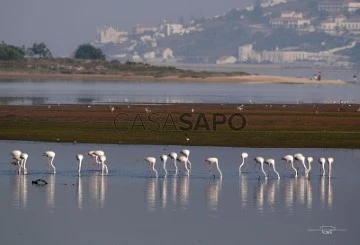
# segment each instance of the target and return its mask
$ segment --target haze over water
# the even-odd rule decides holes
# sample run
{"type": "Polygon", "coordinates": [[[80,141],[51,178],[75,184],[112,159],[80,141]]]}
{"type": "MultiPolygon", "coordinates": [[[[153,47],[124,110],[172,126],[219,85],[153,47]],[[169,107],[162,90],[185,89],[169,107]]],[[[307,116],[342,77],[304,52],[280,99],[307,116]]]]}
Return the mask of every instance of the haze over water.
{"type": "Polygon", "coordinates": [[[358,178],[360,154],[360,150],[332,149],[272,149],[209,147],[189,147],[192,169],[190,177],[182,175],[175,178],[171,172],[165,179],[158,160],[159,179],[150,178],[147,165],[142,159],[147,156],[158,156],[173,151],[179,152],[185,146],[109,145],[6,141],[0,141],[0,190],[3,194],[0,212],[3,222],[0,244],[39,244],[43,243],[60,244],[145,244],[262,244],[266,243],[289,244],[355,244],[359,237],[356,227],[360,220],[360,214],[354,210],[360,205],[359,189],[360,183],[358,178]],[[290,171],[284,169],[284,162],[280,160],[281,156],[298,152],[313,156],[315,160],[310,180],[300,177],[296,180],[290,171]],[[274,158],[281,176],[280,180],[274,179],[274,174],[270,172],[272,177],[266,181],[255,172],[253,158],[257,155],[274,158]],[[97,149],[105,150],[110,175],[104,176],[93,170],[87,170],[89,159],[85,152],[97,149]],[[9,172],[10,158],[9,153],[14,149],[19,149],[29,154],[27,165],[29,174],[25,176],[9,172]],[[331,156],[335,159],[332,179],[319,177],[318,156],[331,156]],[[217,156],[224,176],[222,180],[209,177],[204,159],[210,156],[217,156]],[[53,150],[57,153],[54,162],[58,174],[45,174],[46,159],[40,155],[44,150],[53,150]],[[249,152],[249,160],[245,169],[246,173],[239,176],[237,172],[240,161],[240,154],[244,151],[249,152]],[[84,153],[83,172],[81,178],[77,177],[75,154],[84,153]],[[331,235],[322,234],[320,226],[333,226],[344,231],[336,231],[331,235]],[[31,181],[39,178],[45,179],[49,184],[45,186],[32,185],[31,181]]]}
{"type": "Polygon", "coordinates": [[[360,103],[360,84],[325,85],[311,84],[241,84],[232,83],[173,82],[111,81],[92,81],[70,80],[37,80],[15,79],[0,79],[0,104],[21,105],[44,104],[76,104],[131,103],[250,103],[290,103],[294,104],[301,103],[340,103],[340,101],[351,103],[360,103]]]}

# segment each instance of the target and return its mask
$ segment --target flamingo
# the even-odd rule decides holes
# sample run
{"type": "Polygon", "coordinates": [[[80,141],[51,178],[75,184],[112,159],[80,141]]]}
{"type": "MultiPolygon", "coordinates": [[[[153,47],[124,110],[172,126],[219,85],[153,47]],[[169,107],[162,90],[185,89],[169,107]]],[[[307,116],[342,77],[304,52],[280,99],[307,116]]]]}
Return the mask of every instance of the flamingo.
{"type": "Polygon", "coordinates": [[[158,173],[156,169],[155,168],[156,158],[154,157],[146,157],[144,160],[150,165],[148,166],[153,168],[151,169],[155,172],[156,178],[158,177],[158,173]]]}
{"type": "Polygon", "coordinates": [[[322,158],[319,158],[319,162],[321,166],[320,170],[320,174],[323,176],[325,176],[325,165],[326,159],[324,157],[320,157],[322,158]]]}
{"type": "Polygon", "coordinates": [[[92,159],[90,163],[91,165],[95,165],[96,163],[100,165],[101,163],[101,161],[99,159],[100,156],[105,155],[105,153],[103,151],[99,150],[95,151],[90,151],[89,150],[88,155],[92,157],[92,159]],[[95,159],[95,163],[94,161],[95,159]]]}
{"type": "MultiPolygon", "coordinates": [[[[294,155],[294,160],[299,160],[297,159],[304,155],[300,154],[302,153],[297,153],[295,154],[294,155]]],[[[297,161],[296,164],[297,171],[299,171],[299,165],[297,161]]]]}
{"type": "MultiPolygon", "coordinates": [[[[255,162],[261,165],[261,168],[263,173],[265,177],[265,179],[267,179],[267,175],[266,172],[265,172],[263,167],[264,163],[264,158],[262,157],[258,157],[260,156],[254,158],[256,159],[253,160],[257,161],[255,162]]],[[[260,179],[260,176],[259,177],[260,179]]]]}
{"type": "MultiPolygon", "coordinates": [[[[219,167],[218,160],[217,158],[213,157],[205,159],[205,162],[208,163],[209,167],[210,176],[212,173],[212,164],[214,164],[215,163],[220,176],[219,177],[221,180],[222,178],[222,173],[219,167]]],[[[215,175],[214,176],[215,178],[215,175]]]]}
{"type": "MultiPolygon", "coordinates": [[[[20,158],[21,156],[21,151],[17,150],[13,150],[10,155],[12,156],[12,160],[13,160],[15,161],[11,163],[11,164],[18,168],[17,171],[18,174],[20,174],[21,166],[22,159],[20,158]]],[[[11,170],[11,167],[10,168],[11,170]]]]}
{"type": "Polygon", "coordinates": [[[245,162],[245,159],[249,158],[248,157],[248,153],[244,152],[241,154],[242,158],[242,162],[239,167],[239,175],[241,173],[241,169],[245,162]]]}
{"type": "Polygon", "coordinates": [[[292,169],[295,171],[295,177],[299,176],[298,175],[298,173],[295,167],[294,166],[293,161],[294,163],[294,157],[291,155],[287,155],[281,158],[281,159],[286,161],[286,163],[290,162],[291,164],[292,169]]]}
{"type": "Polygon", "coordinates": [[[308,176],[311,170],[312,166],[313,165],[311,165],[313,161],[313,157],[307,157],[308,167],[307,172],[307,176],[308,176]]]}
{"type": "Polygon", "coordinates": [[[166,162],[168,158],[167,155],[161,155],[160,158],[163,163],[163,167],[165,174],[164,178],[165,177],[167,176],[166,162]]]}
{"type": "Polygon", "coordinates": [[[274,171],[277,175],[278,179],[280,179],[280,176],[278,172],[276,171],[275,166],[275,160],[273,159],[268,159],[264,162],[266,163],[273,168],[274,171]]]}
{"type": "Polygon", "coordinates": [[[175,171],[175,175],[177,175],[178,171],[178,169],[176,161],[177,157],[177,153],[175,152],[171,152],[168,156],[172,159],[174,160],[175,171]]]}
{"type": "Polygon", "coordinates": [[[91,161],[90,161],[89,165],[95,165],[95,162],[97,162],[97,155],[95,155],[95,151],[89,151],[87,154],[91,157],[91,161]]]}
{"type": "Polygon", "coordinates": [[[76,158],[78,162],[78,176],[82,175],[81,174],[81,166],[83,158],[83,155],[82,154],[78,154],[77,153],[76,158]]]}
{"type": "Polygon", "coordinates": [[[189,158],[190,150],[186,149],[183,149],[180,153],[186,156],[187,160],[188,161],[184,164],[189,164],[188,168],[189,170],[190,172],[191,170],[191,166],[192,168],[191,163],[189,160],[189,158]]]}
{"type": "Polygon", "coordinates": [[[99,155],[99,159],[102,167],[101,173],[102,172],[103,175],[104,173],[104,169],[105,171],[106,176],[108,173],[108,169],[106,163],[105,165],[106,157],[105,155],[101,155],[100,157],[99,155]]]}
{"type": "Polygon", "coordinates": [[[304,168],[305,174],[306,177],[308,174],[308,168],[306,166],[305,161],[305,157],[302,155],[297,155],[296,154],[295,159],[301,162],[304,168]]]}
{"type": "Polygon", "coordinates": [[[56,169],[53,164],[53,161],[55,157],[55,152],[51,151],[47,151],[43,153],[42,156],[46,156],[48,159],[48,164],[47,171],[49,171],[50,165],[53,169],[53,173],[55,174],[56,173],[56,169]]]}
{"type": "Polygon", "coordinates": [[[22,160],[20,165],[20,169],[22,166],[23,170],[23,174],[25,175],[27,174],[26,163],[26,162],[28,158],[28,154],[26,153],[22,153],[20,156],[21,160],[22,160]]]}
{"type": "Polygon", "coordinates": [[[330,178],[332,171],[332,163],[334,162],[334,158],[333,157],[329,157],[327,158],[328,164],[328,175],[330,178]]]}
{"type": "Polygon", "coordinates": [[[185,156],[180,156],[177,158],[177,162],[178,160],[179,162],[184,164],[184,166],[187,171],[187,174],[189,177],[190,171],[187,165],[188,158],[185,156]]]}

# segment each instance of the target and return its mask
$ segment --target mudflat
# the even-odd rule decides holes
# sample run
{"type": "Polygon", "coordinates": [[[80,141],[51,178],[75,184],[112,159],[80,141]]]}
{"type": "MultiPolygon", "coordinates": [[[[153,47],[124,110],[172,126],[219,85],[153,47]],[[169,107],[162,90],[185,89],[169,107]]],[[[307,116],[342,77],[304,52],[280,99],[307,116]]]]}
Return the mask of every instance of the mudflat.
{"type": "Polygon", "coordinates": [[[101,105],[62,105],[0,106],[0,140],[7,140],[50,141],[59,142],[129,144],[189,145],[220,146],[249,147],[278,147],[341,148],[360,148],[360,104],[354,104],[253,104],[161,104],[139,104],[123,103],[125,104],[101,105]]]}

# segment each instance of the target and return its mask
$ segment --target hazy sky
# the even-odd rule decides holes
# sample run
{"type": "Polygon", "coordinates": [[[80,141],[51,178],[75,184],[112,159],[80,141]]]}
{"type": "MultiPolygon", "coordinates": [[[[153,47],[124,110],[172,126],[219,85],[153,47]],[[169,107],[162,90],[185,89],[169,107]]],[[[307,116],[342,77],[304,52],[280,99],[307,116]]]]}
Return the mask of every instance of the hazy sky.
{"type": "Polygon", "coordinates": [[[212,16],[225,12],[230,8],[238,7],[243,8],[254,0],[127,0],[17,0],[0,0],[0,41],[4,40],[5,42],[17,45],[24,45],[29,46],[36,41],[44,41],[52,51],[54,55],[70,55],[76,48],[80,44],[94,41],[96,37],[96,27],[101,27],[105,25],[112,25],[125,30],[130,31],[132,27],[138,24],[156,25],[164,18],[177,21],[181,15],[187,20],[192,16],[197,17],[212,16]]]}

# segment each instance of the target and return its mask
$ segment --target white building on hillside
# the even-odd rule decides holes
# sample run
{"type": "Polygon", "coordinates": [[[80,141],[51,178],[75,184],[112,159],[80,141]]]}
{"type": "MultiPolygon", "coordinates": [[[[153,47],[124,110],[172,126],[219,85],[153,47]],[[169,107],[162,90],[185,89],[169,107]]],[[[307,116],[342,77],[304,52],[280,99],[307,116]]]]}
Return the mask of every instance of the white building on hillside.
{"type": "Polygon", "coordinates": [[[360,9],[360,2],[356,2],[353,0],[321,0],[318,4],[318,11],[335,12],[339,12],[344,11],[353,12],[359,9],[360,9]]]}
{"type": "Polygon", "coordinates": [[[282,3],[286,3],[288,1],[286,0],[262,0],[261,4],[259,5],[263,8],[265,8],[277,5],[282,3]]]}
{"type": "Polygon", "coordinates": [[[338,15],[334,18],[323,21],[320,25],[320,30],[321,30],[331,35],[341,35],[346,31],[347,31],[354,34],[360,34],[360,19],[350,19],[348,20],[344,15],[340,14],[341,15],[338,15]]]}
{"type": "Polygon", "coordinates": [[[283,11],[280,17],[278,18],[270,19],[270,23],[273,27],[277,27],[296,28],[301,28],[309,26],[311,22],[310,19],[305,19],[302,12],[288,11],[283,11]]]}
{"type": "Polygon", "coordinates": [[[105,27],[97,29],[97,43],[103,43],[101,44],[110,43],[116,43],[114,44],[122,43],[128,40],[128,33],[124,31],[121,31],[110,26],[105,26],[105,27]]]}

